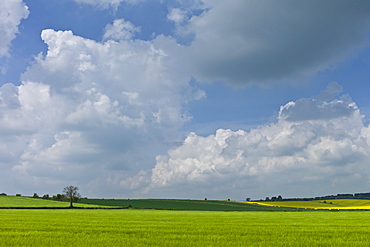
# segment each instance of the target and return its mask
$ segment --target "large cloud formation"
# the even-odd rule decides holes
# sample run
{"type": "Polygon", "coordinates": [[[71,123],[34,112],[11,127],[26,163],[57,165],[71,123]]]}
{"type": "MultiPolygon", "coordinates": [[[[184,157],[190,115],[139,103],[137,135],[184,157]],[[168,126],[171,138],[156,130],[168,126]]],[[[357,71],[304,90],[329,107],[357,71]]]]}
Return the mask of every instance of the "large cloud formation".
{"type": "MultiPolygon", "coordinates": [[[[118,19],[106,26],[102,43],[74,35],[72,31],[43,30],[41,37],[48,47],[47,54],[40,53],[21,78],[21,85],[5,84],[0,87],[0,187],[7,188],[8,194],[21,192],[58,193],[61,187],[70,184],[78,185],[88,196],[121,196],[124,192],[130,195],[191,196],[195,197],[246,196],[251,197],[269,193],[307,194],[315,190],[324,193],[335,187],[335,191],[355,191],[369,184],[368,168],[365,161],[369,156],[369,127],[363,125],[359,109],[348,97],[332,98],[333,93],[340,91],[340,87],[334,83],[318,97],[290,102],[281,108],[277,122],[247,131],[218,130],[215,135],[204,137],[191,133],[180,147],[174,148],[184,136],[180,129],[192,116],[183,107],[189,102],[204,97],[205,93],[194,86],[194,81],[206,81],[220,80],[236,84],[261,83],[283,80],[324,70],[354,49],[365,44],[369,21],[369,2],[329,1],[282,1],[196,0],[184,2],[180,0],[175,8],[170,8],[167,17],[177,29],[175,37],[158,36],[145,42],[134,37],[141,29],[126,19],[118,19]]],[[[0,28],[4,35],[0,45],[0,56],[8,55],[10,42],[14,37],[20,20],[28,15],[27,7],[19,0],[12,0],[3,5],[10,7],[0,17],[3,24],[0,28]]],[[[125,0],[74,0],[105,8],[118,6],[125,0]]]]}
{"type": "MultiPolygon", "coordinates": [[[[192,197],[208,197],[219,198],[221,194],[226,198],[261,197],[268,195],[272,196],[284,193],[288,196],[308,195],[312,196],[340,191],[345,192],[353,192],[362,188],[367,189],[370,184],[370,177],[368,161],[370,157],[370,128],[363,125],[361,114],[355,103],[351,101],[347,94],[337,98],[325,100],[320,97],[301,99],[282,106],[276,123],[261,126],[248,132],[241,130],[235,132],[230,130],[220,129],[213,135],[202,137],[193,133],[189,134],[182,145],[175,149],[169,151],[167,156],[157,156],[157,163],[152,173],[150,189],[154,191],[159,188],[174,196],[178,195],[192,197]]],[[[339,87],[337,83],[332,83],[322,95],[326,95],[339,87]]]]}
{"type": "Polygon", "coordinates": [[[176,9],[170,13],[168,18],[178,23],[179,34],[195,36],[187,52],[192,71],[201,79],[209,81],[222,80],[236,84],[267,83],[310,75],[328,68],[333,64],[343,59],[352,49],[360,47],[367,43],[370,21],[370,1],[358,1],[354,2],[345,0],[335,1],[289,1],[232,0],[228,1],[204,0],[195,2],[195,7],[204,10],[200,16],[188,16],[188,20],[184,21],[185,12],[192,13],[190,9],[176,9]]]}
{"type": "Polygon", "coordinates": [[[16,36],[18,32],[18,25],[20,24],[21,20],[27,18],[29,14],[28,7],[24,4],[22,0],[8,0],[6,1],[2,1],[0,11],[0,38],[1,36],[0,43],[0,58],[9,55],[9,46],[11,42],[16,36]]]}
{"type": "Polygon", "coordinates": [[[183,103],[203,97],[204,93],[188,85],[190,78],[171,69],[171,59],[160,46],[169,47],[174,42],[161,36],[150,42],[126,40],[118,42],[110,40],[104,43],[100,43],[73,35],[71,31],[43,30],[41,37],[48,46],[47,55],[40,54],[33,65],[22,76],[22,85],[5,84],[0,88],[1,116],[0,123],[3,134],[6,138],[1,139],[2,151],[2,175],[9,173],[2,182],[6,183],[6,177],[24,186],[32,181],[36,184],[54,184],[59,187],[68,182],[83,184],[83,188],[91,194],[99,193],[97,188],[116,187],[116,191],[112,188],[109,193],[116,194],[120,189],[120,181],[141,170],[150,169],[155,162],[154,158],[158,153],[162,153],[182,136],[176,131],[192,117],[182,109],[183,103]]]}
{"type": "MultiPolygon", "coordinates": [[[[359,1],[354,2],[345,0],[333,1],[293,1],[289,0],[279,1],[235,0],[224,1],[214,0],[195,0],[184,2],[179,0],[176,8],[169,8],[168,19],[175,23],[178,41],[185,38],[188,44],[181,52],[175,54],[179,59],[177,63],[188,68],[190,73],[198,79],[208,81],[223,81],[235,84],[267,83],[305,77],[327,69],[347,56],[356,48],[360,48],[367,44],[370,21],[370,1],[359,1]]],[[[119,6],[122,2],[135,3],[141,0],[74,0],[78,2],[101,6],[119,6]]]]}

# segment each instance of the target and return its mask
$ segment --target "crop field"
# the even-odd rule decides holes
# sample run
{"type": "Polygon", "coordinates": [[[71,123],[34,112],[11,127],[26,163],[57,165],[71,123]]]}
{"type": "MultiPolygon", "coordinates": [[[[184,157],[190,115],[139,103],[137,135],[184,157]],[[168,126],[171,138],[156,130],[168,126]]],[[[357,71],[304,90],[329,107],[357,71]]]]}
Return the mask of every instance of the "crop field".
{"type": "Polygon", "coordinates": [[[313,209],[346,210],[370,210],[370,200],[356,199],[336,199],[332,200],[325,200],[303,201],[274,201],[268,202],[270,201],[256,202],[240,202],[242,203],[251,204],[256,205],[256,204],[260,205],[278,207],[292,208],[313,209]]]}
{"type": "MultiPolygon", "coordinates": [[[[291,211],[296,209],[286,208],[273,208],[264,206],[238,203],[227,201],[206,201],[196,200],[154,199],[136,199],[132,200],[122,199],[80,199],[78,203],[73,203],[74,207],[82,207],[86,208],[93,207],[93,208],[100,207],[117,207],[126,208],[131,207],[139,209],[160,209],[177,210],[222,211],[278,211],[287,210],[291,211]]],[[[69,202],[63,202],[25,197],[7,196],[0,196],[0,208],[16,207],[33,208],[40,208],[45,207],[52,208],[69,207],[69,202]]]]}
{"type": "Polygon", "coordinates": [[[33,209],[0,209],[0,216],[0,246],[143,246],[370,246],[370,214],[364,211],[348,212],[313,211],[291,212],[232,212],[198,211],[141,210],[133,209],[109,210],[100,209],[92,210],[70,209],[49,210],[33,209]]]}
{"type": "Polygon", "coordinates": [[[165,199],[100,199],[80,199],[79,202],[82,203],[98,205],[105,206],[109,206],[130,207],[138,209],[157,209],[180,210],[186,210],[209,211],[280,211],[287,210],[291,211],[296,209],[282,207],[278,208],[267,207],[262,205],[258,205],[241,203],[229,201],[199,200],[187,200],[165,199]]]}
{"type": "MultiPolygon", "coordinates": [[[[49,200],[34,198],[25,197],[9,196],[0,196],[0,208],[9,207],[69,207],[70,203],[68,202],[64,202],[49,200]]],[[[73,206],[78,207],[102,207],[98,205],[81,204],[79,203],[73,203],[73,206]]]]}

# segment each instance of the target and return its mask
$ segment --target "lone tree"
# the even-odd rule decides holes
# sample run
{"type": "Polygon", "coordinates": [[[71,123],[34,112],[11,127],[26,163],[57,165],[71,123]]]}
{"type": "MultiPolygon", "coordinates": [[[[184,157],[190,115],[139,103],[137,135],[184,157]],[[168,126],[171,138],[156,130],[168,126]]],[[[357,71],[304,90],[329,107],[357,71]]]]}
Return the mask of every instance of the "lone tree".
{"type": "Polygon", "coordinates": [[[79,188],[71,185],[72,186],[68,186],[63,189],[63,192],[66,198],[69,199],[70,203],[70,207],[72,208],[73,206],[73,202],[77,202],[77,201],[81,196],[78,192],[79,188]]]}

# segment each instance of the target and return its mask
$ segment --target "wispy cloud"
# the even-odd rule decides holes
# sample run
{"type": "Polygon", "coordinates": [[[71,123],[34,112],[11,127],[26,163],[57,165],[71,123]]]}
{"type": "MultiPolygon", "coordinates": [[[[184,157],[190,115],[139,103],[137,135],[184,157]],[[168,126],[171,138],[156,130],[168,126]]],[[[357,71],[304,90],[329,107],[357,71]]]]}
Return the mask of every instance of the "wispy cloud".
{"type": "Polygon", "coordinates": [[[129,40],[133,38],[136,32],[140,32],[140,27],[136,27],[130,22],[123,19],[118,19],[114,20],[113,24],[108,24],[105,29],[105,32],[102,39],[106,40],[110,39],[111,40],[129,40]]]}

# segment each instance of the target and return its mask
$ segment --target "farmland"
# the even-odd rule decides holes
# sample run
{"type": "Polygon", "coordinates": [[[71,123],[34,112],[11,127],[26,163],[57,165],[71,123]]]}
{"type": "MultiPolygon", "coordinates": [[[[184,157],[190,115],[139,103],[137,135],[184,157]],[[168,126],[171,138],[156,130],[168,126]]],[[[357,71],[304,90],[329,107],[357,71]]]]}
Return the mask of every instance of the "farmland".
{"type": "MultiPolygon", "coordinates": [[[[78,203],[74,203],[74,207],[91,208],[99,208],[103,207],[116,208],[155,209],[178,210],[211,211],[284,211],[307,210],[313,210],[317,209],[326,210],[370,210],[370,200],[348,199],[323,200],[303,201],[260,201],[256,202],[236,201],[210,200],[192,200],[170,199],[85,199],[78,200],[78,203]]],[[[65,202],[24,197],[8,196],[0,196],[0,208],[63,208],[69,207],[69,202],[65,202]]]]}
{"type": "Polygon", "coordinates": [[[333,200],[324,200],[302,201],[274,201],[252,202],[240,202],[244,203],[265,206],[279,207],[290,208],[312,209],[343,210],[370,210],[370,200],[356,199],[335,199],[333,200]]]}
{"type": "Polygon", "coordinates": [[[314,211],[292,212],[231,212],[197,211],[140,210],[133,209],[113,210],[90,210],[68,209],[55,210],[21,209],[15,210],[1,209],[0,214],[0,231],[1,239],[0,246],[142,246],[282,246],[369,246],[370,222],[370,214],[366,212],[322,212],[314,211]]]}
{"type": "Polygon", "coordinates": [[[129,207],[145,209],[162,209],[185,210],[228,211],[281,211],[304,210],[313,210],[317,209],[324,210],[370,210],[370,200],[358,199],[335,199],[331,200],[295,201],[259,201],[255,202],[239,201],[223,201],[201,200],[183,200],[167,199],[169,200],[161,199],[136,199],[132,200],[122,199],[80,199],[80,203],[92,204],[106,206],[110,206],[129,207]]]}
{"type": "Polygon", "coordinates": [[[258,205],[241,203],[230,201],[201,200],[187,200],[165,199],[130,199],[132,200],[124,199],[82,199],[78,201],[82,203],[98,205],[105,206],[109,206],[130,207],[140,209],[156,209],[179,210],[186,210],[209,211],[274,211],[278,211],[287,210],[291,211],[296,209],[288,208],[275,208],[267,207],[263,205],[258,205]]]}
{"type": "MultiPolygon", "coordinates": [[[[343,211],[339,212],[290,210],[271,204],[267,207],[243,202],[222,201],[138,199],[133,200],[111,199],[83,199],[74,206],[95,207],[123,207],[127,209],[113,210],[98,209],[92,210],[70,209],[45,210],[41,209],[0,209],[0,246],[152,246],[304,246],[370,246],[370,214],[366,211],[343,211]],[[151,210],[142,208],[166,209],[174,210],[151,210]]],[[[0,207],[66,207],[70,206],[68,202],[60,202],[22,197],[6,196],[0,198],[0,207]]],[[[306,206],[310,203],[321,203],[319,202],[284,202],[284,206],[306,206]]],[[[332,200],[332,204],[320,202],[331,206],[349,205],[349,201],[332,200]]],[[[359,206],[359,203],[366,204],[366,200],[354,200],[351,206],[359,206]]]]}
{"type": "MultiPolygon", "coordinates": [[[[65,207],[69,207],[69,202],[64,202],[49,200],[31,198],[27,197],[9,196],[0,196],[0,208],[15,207],[36,208],[46,207],[50,208],[65,207]]],[[[74,203],[73,205],[76,207],[102,207],[98,205],[74,203]]]]}

